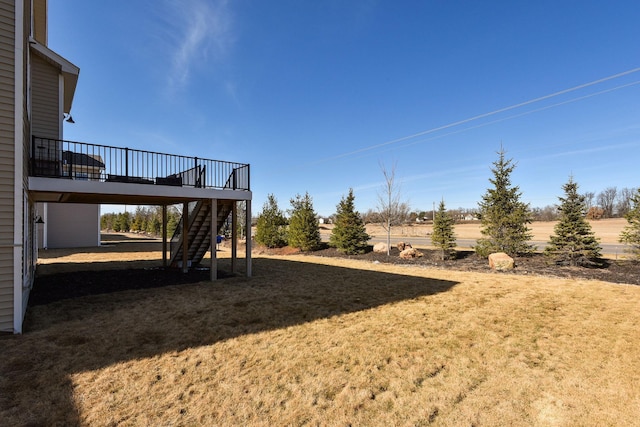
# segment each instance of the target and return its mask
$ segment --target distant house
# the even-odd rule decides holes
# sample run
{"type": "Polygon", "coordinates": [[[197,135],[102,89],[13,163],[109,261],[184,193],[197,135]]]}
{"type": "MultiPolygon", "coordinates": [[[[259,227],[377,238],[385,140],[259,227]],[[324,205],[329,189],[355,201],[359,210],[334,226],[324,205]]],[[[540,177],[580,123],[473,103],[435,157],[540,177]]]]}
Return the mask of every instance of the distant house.
{"type": "MultiPolygon", "coordinates": [[[[136,204],[162,206],[166,225],[166,206],[182,204],[183,216],[173,238],[168,243],[165,229],[162,254],[163,265],[181,268],[184,272],[201,261],[216,240],[217,233],[230,215],[233,227],[237,227],[237,202],[245,202],[246,229],[250,229],[251,199],[249,165],[245,164],[68,141],[63,140],[63,121],[70,113],[80,69],[47,46],[47,0],[0,0],[0,332],[21,333],[30,292],[33,286],[37,264],[39,240],[50,246],[95,244],[99,238],[99,204],[136,204]],[[88,244],[77,240],[86,237],[88,244]]],[[[246,275],[251,276],[251,240],[246,243],[246,275]]],[[[213,250],[210,262],[210,278],[215,281],[217,272],[216,255],[213,250]]],[[[232,267],[236,260],[236,239],[232,240],[232,267]]]]}

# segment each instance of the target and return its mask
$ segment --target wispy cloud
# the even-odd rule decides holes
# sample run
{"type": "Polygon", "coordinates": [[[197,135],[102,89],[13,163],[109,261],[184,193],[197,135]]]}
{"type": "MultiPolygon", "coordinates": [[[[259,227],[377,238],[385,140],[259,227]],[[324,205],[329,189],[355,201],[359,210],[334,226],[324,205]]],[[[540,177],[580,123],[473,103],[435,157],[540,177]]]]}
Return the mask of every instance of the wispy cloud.
{"type": "Polygon", "coordinates": [[[169,46],[170,72],[168,78],[170,88],[175,90],[189,85],[193,70],[197,67],[202,65],[211,66],[211,61],[219,61],[226,56],[234,41],[232,17],[227,0],[164,0],[164,20],[169,38],[169,46]]]}

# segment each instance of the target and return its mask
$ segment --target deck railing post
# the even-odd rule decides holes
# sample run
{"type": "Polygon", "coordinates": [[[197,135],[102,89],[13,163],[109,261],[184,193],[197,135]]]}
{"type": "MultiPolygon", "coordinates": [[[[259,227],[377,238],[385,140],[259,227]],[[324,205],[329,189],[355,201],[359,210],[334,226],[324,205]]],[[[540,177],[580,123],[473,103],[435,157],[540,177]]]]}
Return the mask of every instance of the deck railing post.
{"type": "Polygon", "coordinates": [[[194,157],[194,175],[195,173],[194,186],[196,188],[200,188],[200,181],[201,177],[200,176],[200,172],[198,162],[198,157],[194,157]]]}

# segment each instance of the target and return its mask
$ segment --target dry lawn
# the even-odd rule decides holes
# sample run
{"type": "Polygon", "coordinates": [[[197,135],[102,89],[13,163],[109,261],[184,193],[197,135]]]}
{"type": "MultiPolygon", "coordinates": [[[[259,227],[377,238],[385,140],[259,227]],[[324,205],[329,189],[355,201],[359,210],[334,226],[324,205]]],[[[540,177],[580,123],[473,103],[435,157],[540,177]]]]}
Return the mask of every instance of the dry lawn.
{"type": "MultiPolygon", "coordinates": [[[[176,425],[315,425],[446,426],[517,425],[564,426],[637,425],[640,415],[640,287],[592,281],[577,281],[524,276],[468,273],[302,256],[255,257],[253,277],[90,296],[29,308],[25,335],[0,338],[0,425],[93,425],[99,426],[176,425]]],[[[86,253],[72,262],[78,268],[95,268],[95,259],[86,253]]],[[[74,255],[61,253],[48,259],[50,264],[74,255]]],[[[122,256],[115,250],[97,257],[103,260],[122,256]]]]}

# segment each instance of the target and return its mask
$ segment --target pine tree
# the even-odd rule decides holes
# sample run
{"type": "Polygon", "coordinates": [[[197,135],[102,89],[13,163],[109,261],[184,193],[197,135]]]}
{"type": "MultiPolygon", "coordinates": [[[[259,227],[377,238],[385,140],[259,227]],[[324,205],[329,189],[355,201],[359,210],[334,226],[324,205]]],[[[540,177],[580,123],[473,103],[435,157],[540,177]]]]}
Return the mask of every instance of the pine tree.
{"type": "Polygon", "coordinates": [[[121,232],[129,232],[130,230],[131,217],[129,213],[128,212],[125,212],[117,214],[117,218],[115,223],[114,226],[114,231],[121,232]]]}
{"type": "Polygon", "coordinates": [[[273,194],[269,194],[257,221],[255,239],[258,244],[262,244],[270,248],[282,247],[286,245],[286,229],[285,231],[286,221],[284,215],[278,206],[276,198],[273,194]]]}
{"type": "Polygon", "coordinates": [[[173,236],[174,233],[178,225],[179,221],[179,215],[175,208],[171,209],[168,209],[167,214],[167,232],[168,236],[173,236]]]}
{"type": "Polygon", "coordinates": [[[585,265],[592,265],[600,256],[600,250],[599,241],[595,236],[586,218],[587,211],[585,197],[577,192],[578,186],[571,176],[569,180],[563,187],[566,197],[559,197],[560,203],[558,207],[560,217],[554,228],[554,235],[550,236],[550,240],[543,253],[555,259],[558,264],[574,266],[585,265]]]}
{"type": "Polygon", "coordinates": [[[317,249],[321,243],[319,227],[317,216],[313,208],[312,200],[308,193],[305,193],[305,196],[296,195],[296,197],[290,201],[292,208],[290,212],[291,214],[289,221],[289,225],[287,233],[289,246],[299,248],[303,251],[311,251],[317,249]]]}
{"type": "Polygon", "coordinates": [[[439,205],[438,211],[435,214],[433,225],[433,231],[431,237],[432,242],[435,247],[440,249],[442,253],[440,258],[443,260],[455,258],[456,237],[454,231],[454,219],[446,212],[444,200],[442,200],[439,205]]]}
{"type": "Polygon", "coordinates": [[[504,252],[512,256],[529,254],[534,251],[535,247],[527,243],[532,237],[531,231],[526,225],[532,222],[532,216],[528,205],[520,201],[521,194],[518,187],[511,185],[510,176],[515,167],[511,159],[505,160],[505,152],[502,148],[498,153],[500,159],[493,163],[492,172],[494,176],[490,181],[494,187],[487,190],[479,205],[479,214],[481,222],[481,232],[484,237],[478,240],[475,249],[477,254],[485,257],[494,252],[504,252]]]}
{"type": "Polygon", "coordinates": [[[337,207],[334,227],[330,236],[330,245],[337,248],[339,251],[349,255],[364,253],[368,245],[369,236],[366,232],[366,228],[362,219],[356,209],[355,211],[353,190],[350,188],[347,197],[342,197],[337,207]]]}
{"type": "Polygon", "coordinates": [[[624,215],[628,223],[621,233],[619,241],[631,246],[626,250],[630,253],[638,260],[640,260],[640,189],[639,187],[636,193],[630,200],[631,204],[630,210],[624,215]]]}

